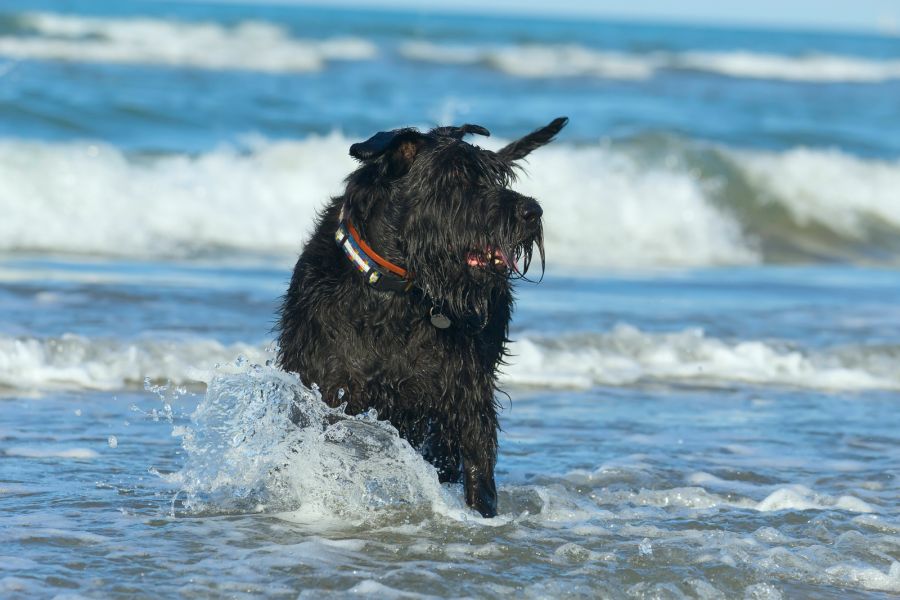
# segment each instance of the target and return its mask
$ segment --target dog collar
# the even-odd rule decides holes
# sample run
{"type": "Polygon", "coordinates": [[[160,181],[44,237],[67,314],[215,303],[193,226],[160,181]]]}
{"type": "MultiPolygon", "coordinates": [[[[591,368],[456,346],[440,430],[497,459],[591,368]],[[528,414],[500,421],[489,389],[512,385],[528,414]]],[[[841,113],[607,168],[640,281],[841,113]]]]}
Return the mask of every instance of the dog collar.
{"type": "Polygon", "coordinates": [[[363,240],[348,218],[341,220],[335,234],[335,241],[369,286],[379,290],[406,293],[413,289],[414,285],[408,271],[380,256],[363,240]]]}
{"type": "MultiPolygon", "coordinates": [[[[380,291],[404,293],[419,289],[414,283],[408,271],[380,256],[363,240],[342,209],[338,228],[335,233],[335,241],[369,286],[380,291]]],[[[450,327],[452,322],[433,301],[429,300],[426,293],[422,292],[423,297],[431,304],[428,314],[429,320],[434,327],[442,330],[450,327]]]]}

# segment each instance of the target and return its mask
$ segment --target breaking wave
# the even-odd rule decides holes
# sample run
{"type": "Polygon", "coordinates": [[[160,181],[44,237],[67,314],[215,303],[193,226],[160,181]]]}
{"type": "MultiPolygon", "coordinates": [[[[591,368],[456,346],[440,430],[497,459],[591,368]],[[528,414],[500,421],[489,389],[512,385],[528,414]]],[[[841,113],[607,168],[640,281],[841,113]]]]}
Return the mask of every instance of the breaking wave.
{"type": "MultiPolygon", "coordinates": [[[[782,341],[726,340],[707,336],[700,328],[668,333],[649,333],[624,324],[607,332],[574,334],[548,337],[527,333],[518,336],[511,346],[512,358],[500,377],[504,383],[552,388],[589,388],[597,385],[626,386],[648,382],[721,386],[738,382],[761,386],[782,386],[835,391],[900,390],[900,376],[896,369],[900,347],[855,345],[816,350],[799,348],[782,341]]],[[[183,384],[206,380],[213,366],[230,362],[240,355],[261,364],[271,357],[263,344],[222,344],[212,339],[162,340],[110,340],[68,335],[58,338],[0,337],[0,387],[31,390],[58,389],[115,389],[139,387],[147,379],[183,384]]]]}
{"type": "Polygon", "coordinates": [[[272,23],[253,21],[242,22],[231,27],[211,22],[190,23],[150,18],[117,19],[68,16],[50,13],[29,13],[18,18],[19,32],[26,35],[0,35],[0,55],[13,58],[110,63],[149,64],[217,70],[246,70],[279,73],[313,71],[321,69],[328,60],[368,60],[377,54],[377,49],[371,42],[358,38],[339,38],[320,40],[304,40],[293,38],[284,28],[272,23]]]}
{"type": "Polygon", "coordinates": [[[739,78],[764,79],[816,83],[874,83],[900,79],[900,59],[877,60],[857,57],[817,53],[795,56],[739,51],[729,52],[688,52],[670,57],[667,63],[668,68],[699,70],[739,78]]]}
{"type": "Polygon", "coordinates": [[[879,60],[830,54],[784,55],[735,50],[718,52],[694,51],[676,53],[668,52],[629,53],[609,50],[600,50],[578,45],[464,46],[437,45],[423,40],[402,44],[398,52],[407,59],[441,64],[460,65],[481,65],[517,77],[540,78],[567,77],[595,77],[609,79],[648,79],[663,71],[697,71],[738,78],[778,80],[813,83],[873,83],[900,79],[900,60],[879,60]]]}
{"type": "Polygon", "coordinates": [[[517,77],[565,77],[588,76],[615,79],[647,79],[654,75],[656,68],[652,62],[640,56],[611,51],[598,51],[576,45],[487,47],[443,46],[421,41],[403,43],[398,52],[407,59],[436,63],[469,65],[481,64],[517,77]]]}
{"type": "MultiPolygon", "coordinates": [[[[895,198],[900,185],[900,162],[858,158],[835,150],[796,149],[784,152],[739,151],[669,140],[670,151],[660,158],[660,140],[627,141],[577,147],[558,144],[543,149],[529,158],[528,173],[516,187],[544,202],[549,266],[608,267],[695,266],[831,260],[896,263],[900,254],[900,205],[895,198]]],[[[0,251],[59,252],[131,257],[185,257],[229,251],[293,257],[310,231],[316,210],[342,189],[342,180],[356,165],[346,153],[353,140],[336,134],[297,141],[255,142],[243,150],[224,148],[194,156],[177,154],[152,157],[128,154],[112,146],[87,142],[58,144],[15,140],[0,140],[0,251]]],[[[485,143],[495,148],[503,142],[492,139],[485,143]]]]}
{"type": "MultiPolygon", "coordinates": [[[[383,52],[374,41],[358,37],[344,37],[324,40],[295,38],[282,25],[268,21],[245,21],[232,25],[213,22],[188,22],[149,17],[116,18],[79,16],[45,12],[29,12],[6,19],[6,34],[0,34],[0,56],[22,59],[56,60],[83,62],[149,64],[219,70],[246,70],[278,73],[316,71],[332,60],[371,60],[383,52]]],[[[587,77],[629,80],[646,80],[664,71],[695,71],[736,78],[761,79],[814,83],[874,83],[900,79],[900,59],[878,59],[847,55],[818,53],[790,55],[743,50],[670,52],[661,50],[641,52],[594,48],[578,44],[450,45],[408,39],[399,41],[395,51],[401,58],[437,64],[482,66],[521,78],[587,77]]]]}
{"type": "Polygon", "coordinates": [[[704,385],[729,385],[737,382],[754,385],[769,385],[828,390],[900,389],[900,383],[895,364],[900,356],[900,346],[849,346],[813,351],[797,348],[779,341],[742,340],[730,341],[709,337],[700,329],[690,329],[671,333],[648,333],[627,325],[619,325],[607,333],[583,333],[551,338],[525,335],[511,348],[514,355],[505,371],[505,380],[511,383],[530,385],[587,388],[597,385],[625,386],[643,382],[679,382],[704,385]]]}
{"type": "Polygon", "coordinates": [[[111,390],[137,386],[147,379],[185,383],[203,380],[215,363],[229,362],[242,355],[258,360],[265,360],[263,347],[243,344],[225,345],[211,339],[175,340],[140,340],[130,341],[90,338],[74,335],[66,335],[58,338],[36,338],[0,336],[0,388],[27,389],[88,389],[111,390]]]}

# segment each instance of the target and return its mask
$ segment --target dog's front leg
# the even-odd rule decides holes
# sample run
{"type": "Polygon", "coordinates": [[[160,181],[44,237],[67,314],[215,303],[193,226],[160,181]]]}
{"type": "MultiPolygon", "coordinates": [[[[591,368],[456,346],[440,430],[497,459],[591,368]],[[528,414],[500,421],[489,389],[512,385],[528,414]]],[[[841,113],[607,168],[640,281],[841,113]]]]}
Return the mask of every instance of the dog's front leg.
{"type": "Polygon", "coordinates": [[[496,461],[496,429],[492,428],[490,435],[491,439],[486,443],[482,440],[476,439],[464,442],[463,459],[464,478],[466,501],[468,505],[478,511],[483,517],[488,518],[496,516],[497,512],[497,495],[494,474],[494,469],[496,461]],[[473,443],[478,446],[472,448],[473,443]]]}

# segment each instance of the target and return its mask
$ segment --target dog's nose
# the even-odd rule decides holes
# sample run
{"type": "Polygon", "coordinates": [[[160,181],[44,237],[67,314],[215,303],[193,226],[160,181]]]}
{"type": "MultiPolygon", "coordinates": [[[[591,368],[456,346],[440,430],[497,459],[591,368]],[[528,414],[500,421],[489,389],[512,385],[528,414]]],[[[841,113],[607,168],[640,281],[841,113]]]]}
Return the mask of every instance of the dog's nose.
{"type": "Polygon", "coordinates": [[[543,211],[539,204],[534,199],[528,199],[523,202],[520,210],[522,219],[528,224],[532,224],[542,217],[543,211]]]}

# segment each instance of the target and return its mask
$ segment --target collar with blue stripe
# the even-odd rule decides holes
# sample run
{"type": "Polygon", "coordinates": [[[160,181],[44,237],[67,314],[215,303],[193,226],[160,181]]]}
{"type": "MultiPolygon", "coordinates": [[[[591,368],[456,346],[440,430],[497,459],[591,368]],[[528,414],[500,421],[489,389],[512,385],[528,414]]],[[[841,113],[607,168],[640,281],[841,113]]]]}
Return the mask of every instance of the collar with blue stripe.
{"type": "Polygon", "coordinates": [[[380,256],[363,240],[348,218],[341,220],[335,234],[335,241],[369,286],[377,290],[403,293],[407,293],[415,287],[408,271],[380,256]]]}

